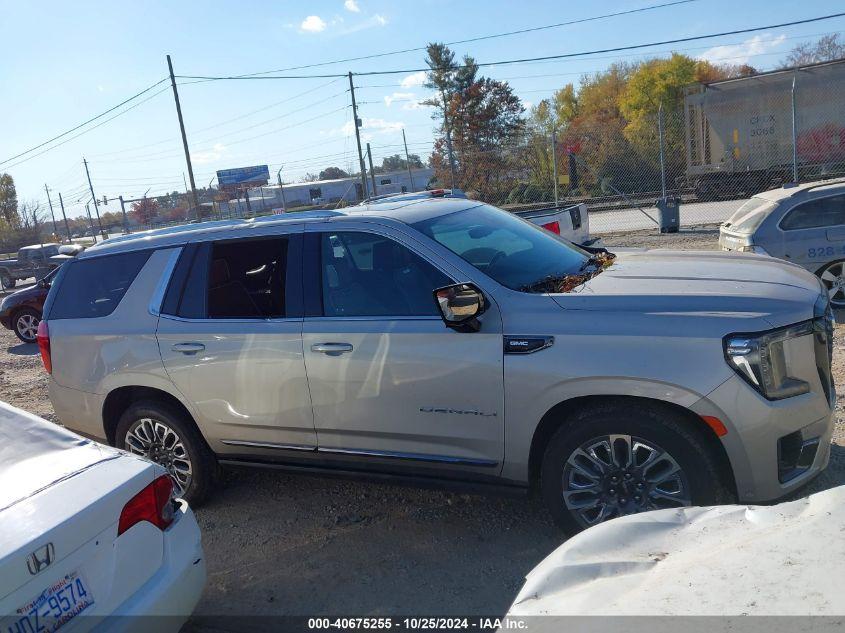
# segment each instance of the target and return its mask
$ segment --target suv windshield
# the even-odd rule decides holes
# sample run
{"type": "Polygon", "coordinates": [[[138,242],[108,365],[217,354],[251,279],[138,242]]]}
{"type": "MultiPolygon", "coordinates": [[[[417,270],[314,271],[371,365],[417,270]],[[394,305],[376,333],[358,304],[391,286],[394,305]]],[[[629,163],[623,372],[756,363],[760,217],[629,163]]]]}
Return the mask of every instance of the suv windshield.
{"type": "Polygon", "coordinates": [[[749,234],[754,232],[761,224],[766,217],[777,205],[777,203],[761,198],[753,197],[740,206],[737,210],[724,225],[724,227],[736,232],[749,234]]]}
{"type": "Polygon", "coordinates": [[[487,205],[480,205],[468,209],[414,223],[413,227],[435,240],[475,267],[506,287],[517,290],[526,290],[546,279],[563,277],[581,272],[591,260],[588,253],[554,234],[525,221],[506,211],[487,205]]]}

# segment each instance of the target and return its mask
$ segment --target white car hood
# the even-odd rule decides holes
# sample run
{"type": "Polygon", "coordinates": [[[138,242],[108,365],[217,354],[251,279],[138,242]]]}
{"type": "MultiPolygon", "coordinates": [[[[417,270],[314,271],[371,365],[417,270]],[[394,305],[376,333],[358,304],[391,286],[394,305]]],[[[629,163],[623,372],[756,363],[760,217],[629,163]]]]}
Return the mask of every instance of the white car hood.
{"type": "MultiPolygon", "coordinates": [[[[584,531],[567,541],[532,570],[508,613],[512,616],[549,615],[603,616],[618,615],[845,615],[845,532],[845,485],[795,501],[771,506],[725,506],[662,510],[616,519],[584,531]]],[[[561,622],[549,619],[550,631],[561,622]]]]}
{"type": "Polygon", "coordinates": [[[61,427],[8,404],[0,402],[0,512],[50,486],[98,463],[119,457],[120,452],[83,438],[61,427]]]}

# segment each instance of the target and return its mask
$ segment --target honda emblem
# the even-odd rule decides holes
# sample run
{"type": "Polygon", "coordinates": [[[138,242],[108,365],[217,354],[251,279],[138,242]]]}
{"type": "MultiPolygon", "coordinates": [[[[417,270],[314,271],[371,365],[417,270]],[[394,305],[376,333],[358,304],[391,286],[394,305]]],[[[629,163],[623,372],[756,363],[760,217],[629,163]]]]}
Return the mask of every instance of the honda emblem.
{"type": "Polygon", "coordinates": [[[27,566],[30,574],[35,575],[53,563],[55,556],[53,543],[49,543],[33,551],[27,558],[27,566]]]}

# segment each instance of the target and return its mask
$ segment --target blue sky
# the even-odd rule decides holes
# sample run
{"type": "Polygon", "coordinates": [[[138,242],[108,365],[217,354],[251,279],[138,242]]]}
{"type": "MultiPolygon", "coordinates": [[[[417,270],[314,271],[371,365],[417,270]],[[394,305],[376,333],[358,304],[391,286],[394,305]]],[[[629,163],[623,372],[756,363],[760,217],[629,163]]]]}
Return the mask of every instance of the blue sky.
{"type": "MultiPolygon", "coordinates": [[[[662,0],[538,2],[433,0],[353,0],[221,2],[91,2],[31,2],[0,0],[2,14],[0,122],[0,162],[36,145],[113,106],[166,76],[166,53],[172,54],[176,75],[234,75],[272,70],[464,39],[659,4],[662,0]]],[[[268,163],[273,174],[283,165],[283,180],[292,181],[331,165],[352,169],[356,160],[346,79],[315,79],[191,82],[179,87],[198,187],[208,185],[217,169],[268,163]]],[[[172,94],[166,82],[143,96],[149,99],[125,114],[48,152],[39,150],[0,167],[14,176],[20,200],[45,200],[44,184],[63,194],[71,217],[82,213],[86,193],[82,157],[88,158],[97,197],[153,195],[183,188],[184,162],[172,94]]],[[[782,0],[699,0],[690,3],[627,16],[454,46],[457,54],[469,53],[481,62],[599,49],[791,21],[842,11],[842,0],[810,0],[800,3],[782,0]]],[[[824,22],[635,52],[483,69],[484,74],[509,81],[526,104],[532,105],[582,74],[601,70],[617,59],[635,60],[679,50],[695,56],[771,69],[794,44],[830,32],[845,32],[845,17],[824,22]]],[[[427,156],[431,146],[433,125],[429,110],[417,103],[426,96],[419,73],[355,77],[364,139],[372,142],[375,161],[401,150],[401,129],[405,128],[411,153],[427,156]]],[[[422,68],[425,53],[419,51],[287,73],[320,74],[422,68]]]]}

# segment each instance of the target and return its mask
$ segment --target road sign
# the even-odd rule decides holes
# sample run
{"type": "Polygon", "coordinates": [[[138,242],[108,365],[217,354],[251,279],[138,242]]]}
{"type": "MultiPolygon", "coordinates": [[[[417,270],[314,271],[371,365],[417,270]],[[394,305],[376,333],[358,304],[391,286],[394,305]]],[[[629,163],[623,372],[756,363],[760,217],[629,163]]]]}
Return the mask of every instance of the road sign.
{"type": "Polygon", "coordinates": [[[256,166],[222,170],[217,170],[217,178],[220,189],[227,191],[239,190],[247,188],[267,185],[269,180],[269,169],[267,165],[260,165],[256,166]]]}

